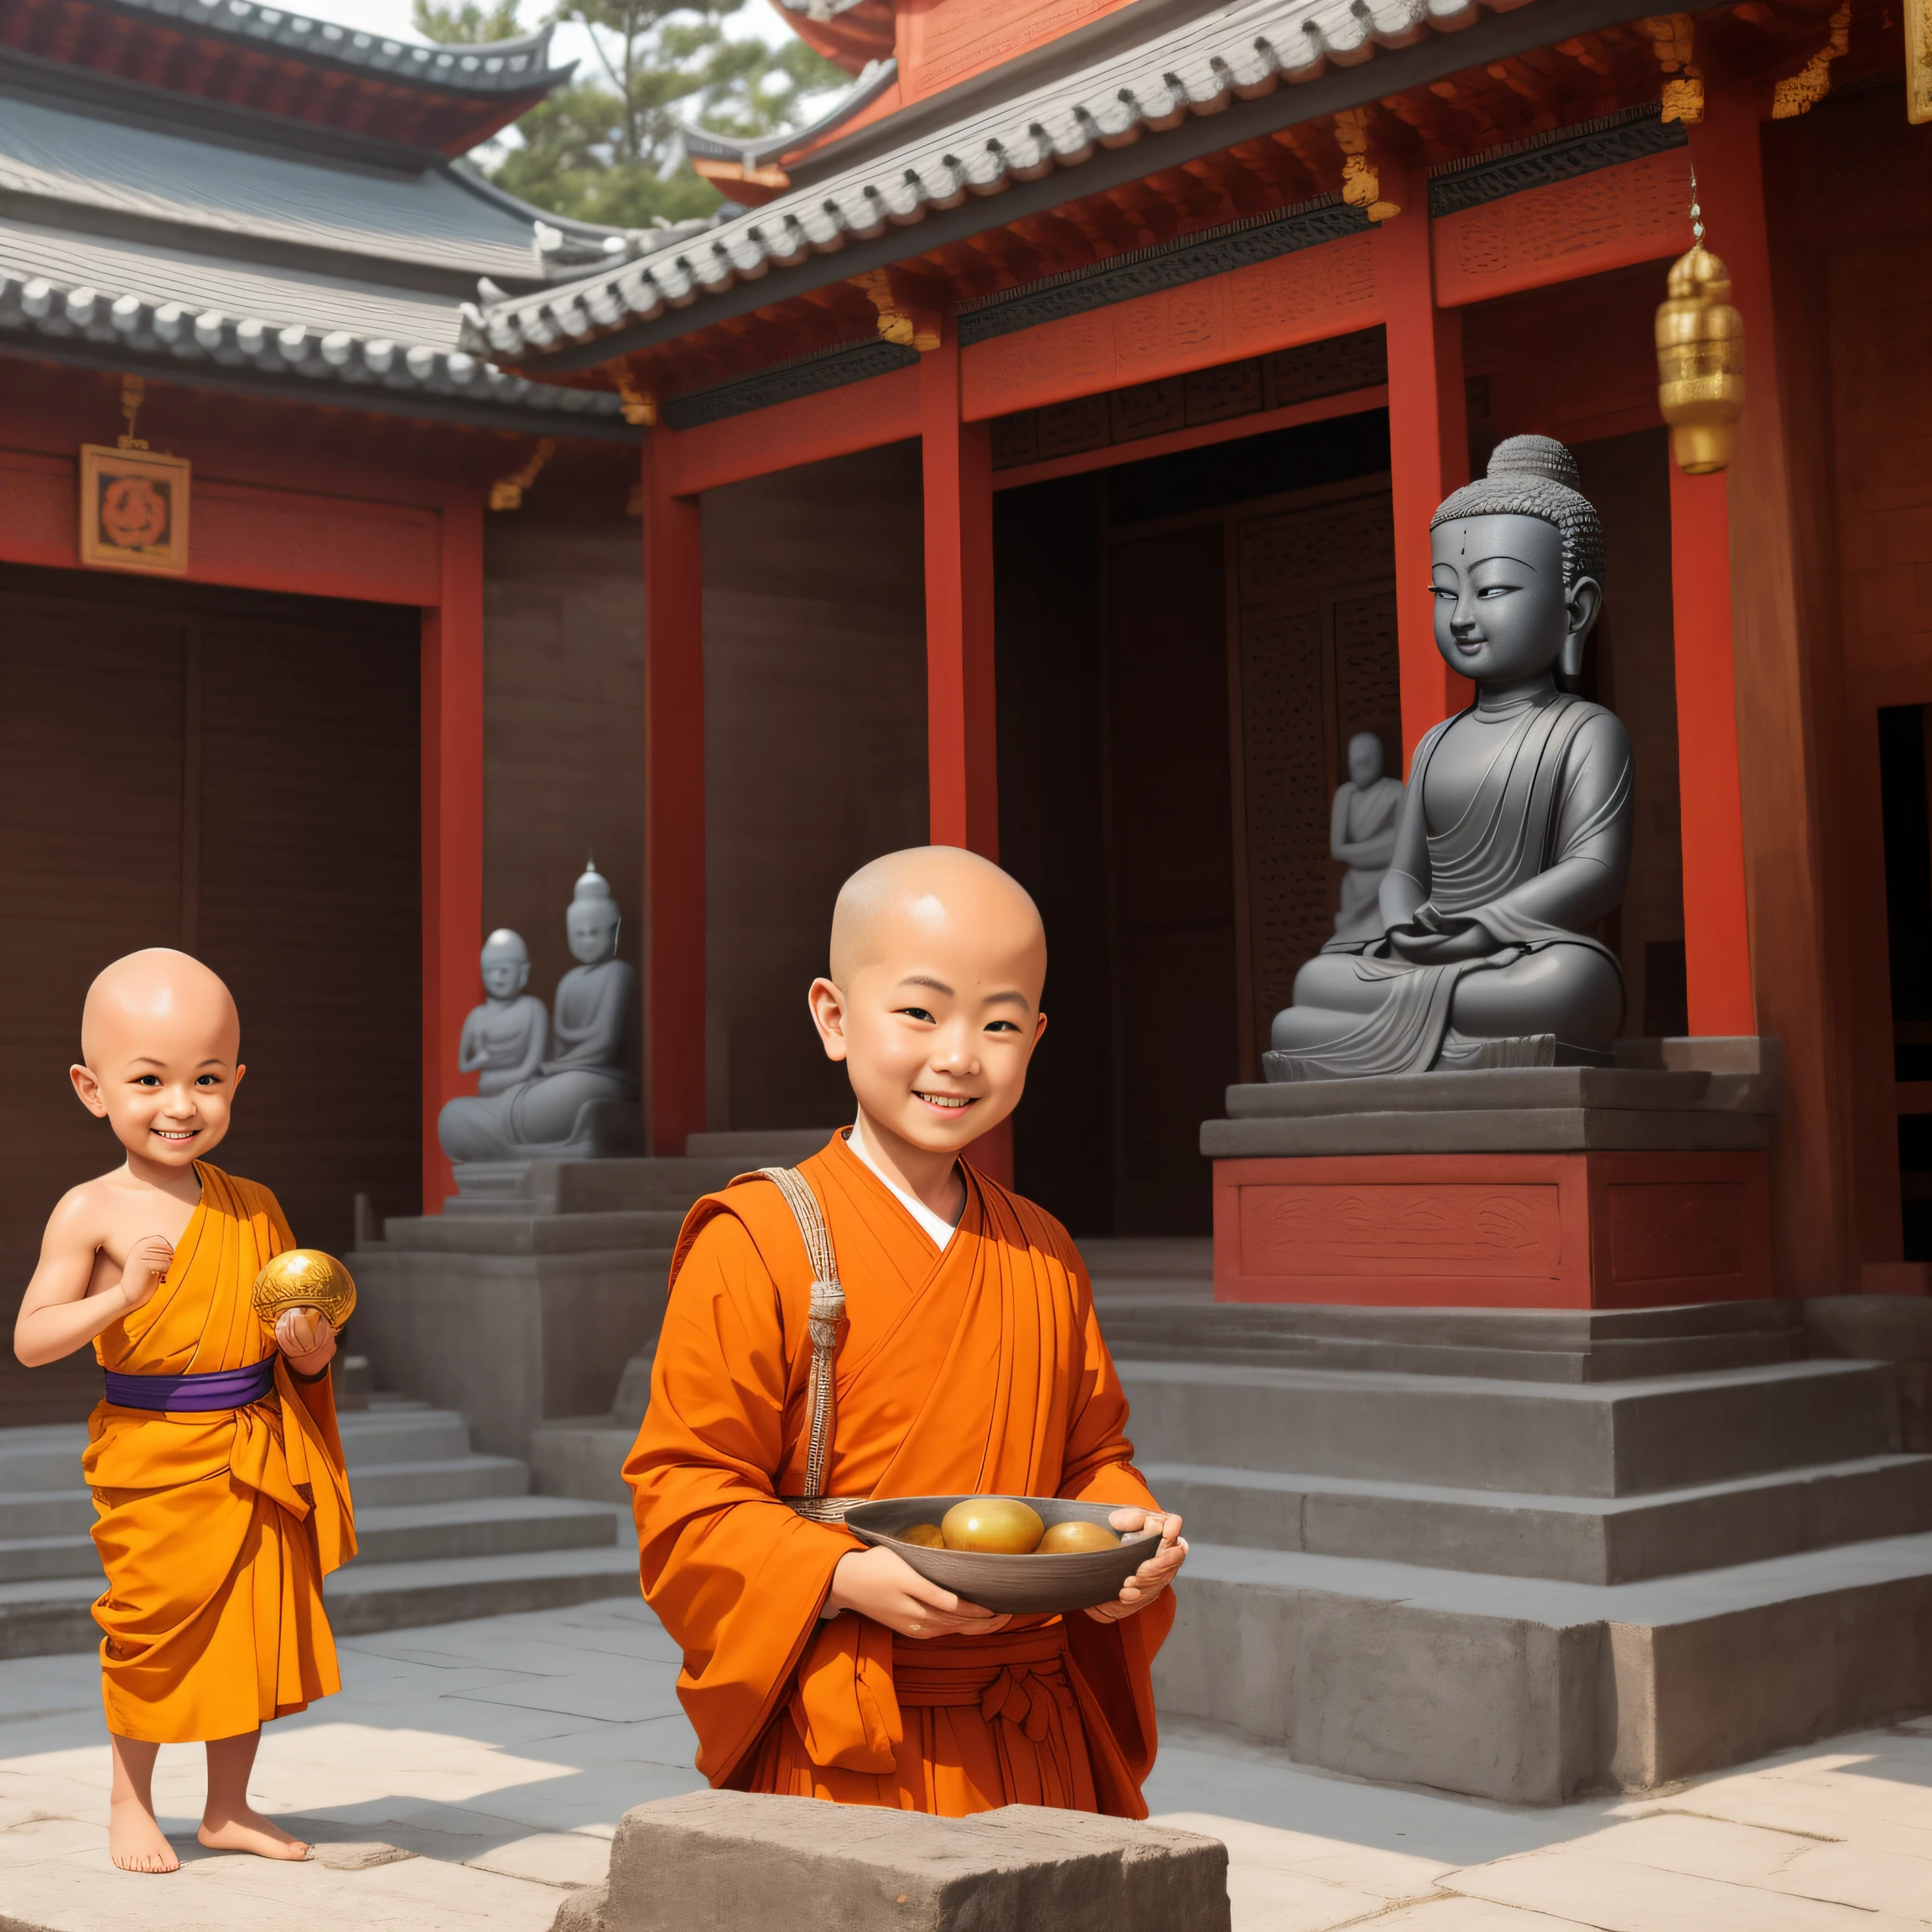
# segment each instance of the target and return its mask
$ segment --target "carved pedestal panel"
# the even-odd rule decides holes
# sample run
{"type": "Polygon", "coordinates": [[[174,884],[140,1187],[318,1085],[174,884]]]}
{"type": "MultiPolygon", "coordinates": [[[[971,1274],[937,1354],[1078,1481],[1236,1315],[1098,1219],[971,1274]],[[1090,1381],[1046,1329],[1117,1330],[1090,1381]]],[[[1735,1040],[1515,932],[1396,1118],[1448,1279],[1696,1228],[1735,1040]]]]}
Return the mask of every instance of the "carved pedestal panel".
{"type": "Polygon", "coordinates": [[[1213,1272],[1217,1301],[1378,1306],[1576,1308],[1649,1307],[1771,1296],[1767,1153],[1762,1150],[1603,1150],[1554,1153],[1394,1154],[1216,1160],[1213,1272]]]}

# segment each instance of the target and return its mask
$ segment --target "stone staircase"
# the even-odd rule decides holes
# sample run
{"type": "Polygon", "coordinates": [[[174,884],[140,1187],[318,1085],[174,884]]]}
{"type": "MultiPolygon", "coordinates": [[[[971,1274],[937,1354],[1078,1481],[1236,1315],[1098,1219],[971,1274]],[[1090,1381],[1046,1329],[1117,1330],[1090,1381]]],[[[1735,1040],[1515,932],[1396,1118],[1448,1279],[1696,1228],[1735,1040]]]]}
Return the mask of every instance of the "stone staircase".
{"type": "MultiPolygon", "coordinates": [[[[325,1597],[332,1628],[344,1634],[566,1605],[636,1589],[636,1549],[627,1513],[601,1503],[532,1494],[529,1466],[519,1459],[473,1452],[462,1416],[401,1397],[376,1395],[366,1409],[345,1410],[339,1419],[356,1508],[359,1556],[326,1581],[325,1597]]],[[[86,1428],[73,1424],[0,1431],[0,1658],[92,1649],[100,1634],[88,1611],[104,1584],[89,1530],[95,1512],[79,1472],[86,1428]]]]}
{"type": "Polygon", "coordinates": [[[1213,1304],[1205,1243],[1192,1272],[1092,1244],[1098,1301],[1130,1402],[1140,1464],[1157,1493],[1187,1518],[1192,1552],[1176,1628],[1156,1671],[1161,1708],[1223,1725],[1330,1769],[1517,1802],[1556,1803],[1592,1788],[1638,1789],[1932,1704],[1932,1457],[1903,1452],[1892,1363],[1807,1358],[1804,1305],[1758,1301],[1635,1311],[1395,1309],[1213,1304]]]}

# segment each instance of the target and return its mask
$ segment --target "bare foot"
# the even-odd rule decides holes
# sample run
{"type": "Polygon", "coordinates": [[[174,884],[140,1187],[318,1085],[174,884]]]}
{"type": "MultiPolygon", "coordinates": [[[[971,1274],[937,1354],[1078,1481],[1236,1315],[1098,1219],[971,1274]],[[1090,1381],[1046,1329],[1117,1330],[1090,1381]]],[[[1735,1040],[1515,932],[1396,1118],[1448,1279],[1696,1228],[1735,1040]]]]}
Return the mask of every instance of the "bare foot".
{"type": "Polygon", "coordinates": [[[218,1821],[205,1818],[197,1833],[200,1843],[211,1849],[245,1852],[272,1859],[299,1862],[309,1859],[312,1848],[305,1842],[297,1840],[265,1815],[249,1809],[218,1821]]]}
{"type": "Polygon", "coordinates": [[[109,1848],[112,1864],[124,1871],[158,1874],[177,1871],[179,1862],[154,1818],[138,1800],[132,1797],[111,1803],[109,1848]]]}

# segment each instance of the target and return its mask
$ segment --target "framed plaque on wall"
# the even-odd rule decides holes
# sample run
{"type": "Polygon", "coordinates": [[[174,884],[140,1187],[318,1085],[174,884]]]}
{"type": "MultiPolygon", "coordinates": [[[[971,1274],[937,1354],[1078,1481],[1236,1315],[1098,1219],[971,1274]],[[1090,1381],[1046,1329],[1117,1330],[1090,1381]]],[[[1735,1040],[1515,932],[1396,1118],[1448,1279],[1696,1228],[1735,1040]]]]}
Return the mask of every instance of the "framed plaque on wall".
{"type": "Polygon", "coordinates": [[[185,574],[189,556],[190,464],[187,459],[106,446],[83,445],[80,450],[79,552],[82,567],[167,574],[185,574]]]}

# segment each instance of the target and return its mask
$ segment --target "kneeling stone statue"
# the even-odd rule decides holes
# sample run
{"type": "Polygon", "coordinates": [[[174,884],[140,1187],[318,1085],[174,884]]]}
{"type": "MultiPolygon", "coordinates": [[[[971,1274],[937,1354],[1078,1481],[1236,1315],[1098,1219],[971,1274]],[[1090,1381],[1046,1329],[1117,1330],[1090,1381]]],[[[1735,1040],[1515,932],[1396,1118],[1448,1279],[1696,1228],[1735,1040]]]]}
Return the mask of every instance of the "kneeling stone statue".
{"type": "Polygon", "coordinates": [[[627,1029],[637,1001],[635,969],[615,956],[621,917],[606,881],[592,863],[579,880],[566,917],[568,943],[579,965],[564,975],[557,989],[548,1058],[543,1058],[542,1002],[526,999],[500,1015],[492,1011],[501,998],[492,969],[506,991],[520,991],[528,970],[526,954],[519,979],[514,970],[523,945],[513,932],[494,933],[484,950],[484,975],[493,1000],[465,1022],[464,1066],[483,1065],[484,1042],[495,1032],[517,1031],[521,1038],[499,1060],[521,1059],[507,1079],[498,1066],[485,1066],[477,1097],[460,1096],[446,1103],[439,1118],[439,1139],[451,1162],[460,1165],[591,1157],[635,1151],[641,1135],[637,1079],[623,1065],[627,1029]]]}
{"type": "Polygon", "coordinates": [[[1556,688],[1555,670],[1574,678],[1602,602],[1602,530],[1568,450],[1548,437],[1520,435],[1498,444],[1483,479],[1452,494],[1431,524],[1436,643],[1445,660],[1477,687],[1473,704],[1432,729],[1417,745],[1379,901],[1381,937],[1333,940],[1297,974],[1292,1005],[1275,1015],[1263,1068],[1270,1081],[1332,1078],[1604,1057],[1622,1023],[1625,993],[1616,956],[1583,930],[1622,901],[1632,840],[1632,761],[1628,732],[1611,711],[1556,688]]]}

